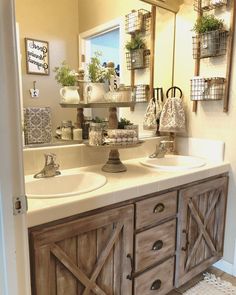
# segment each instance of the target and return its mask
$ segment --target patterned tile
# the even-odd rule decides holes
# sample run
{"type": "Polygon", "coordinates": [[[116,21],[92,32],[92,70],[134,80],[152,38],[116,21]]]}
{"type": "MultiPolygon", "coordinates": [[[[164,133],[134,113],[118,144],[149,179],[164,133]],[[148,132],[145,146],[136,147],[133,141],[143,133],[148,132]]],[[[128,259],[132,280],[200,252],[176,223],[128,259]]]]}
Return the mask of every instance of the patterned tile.
{"type": "Polygon", "coordinates": [[[51,108],[49,107],[28,107],[24,109],[25,135],[25,143],[27,144],[46,143],[50,143],[52,140],[52,131],[51,112],[51,108]]]}

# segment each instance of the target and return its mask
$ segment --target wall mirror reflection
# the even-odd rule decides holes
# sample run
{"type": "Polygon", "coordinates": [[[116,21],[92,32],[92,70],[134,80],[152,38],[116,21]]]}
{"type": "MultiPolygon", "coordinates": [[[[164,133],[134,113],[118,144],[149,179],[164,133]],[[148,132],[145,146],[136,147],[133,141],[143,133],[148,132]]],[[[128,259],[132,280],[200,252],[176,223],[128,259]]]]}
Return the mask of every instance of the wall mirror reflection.
{"type": "MultiPolygon", "coordinates": [[[[21,101],[22,117],[27,116],[29,133],[26,142],[29,147],[41,144],[67,144],[72,142],[61,141],[55,138],[57,128],[69,122],[74,126],[78,116],[76,108],[61,108],[60,103],[60,92],[61,86],[57,83],[53,69],[60,66],[64,60],[71,69],[77,71],[82,68],[86,71],[89,62],[97,51],[102,51],[101,64],[106,66],[108,62],[113,62],[120,84],[126,86],[130,86],[132,82],[132,72],[127,67],[127,50],[125,46],[131,39],[131,35],[126,32],[126,20],[125,16],[135,11],[143,10],[151,12],[152,5],[139,0],[125,1],[94,0],[90,1],[82,0],[73,0],[69,2],[65,0],[44,2],[37,0],[30,4],[25,0],[16,0],[16,19],[18,26],[19,55],[21,59],[19,72],[22,83],[22,97],[21,101]],[[24,38],[44,40],[49,43],[50,57],[50,76],[39,76],[27,74],[24,38]],[[37,95],[32,97],[31,89],[36,90],[37,95]]],[[[174,44],[175,40],[175,13],[168,9],[157,7],[155,29],[155,50],[153,67],[154,71],[154,87],[163,87],[164,91],[173,85],[174,44]]],[[[143,121],[148,102],[136,103],[133,111],[129,108],[118,108],[118,118],[124,118],[139,126],[141,136],[151,136],[156,132],[143,130],[143,121]]],[[[135,71],[135,85],[150,85],[150,66],[135,71]]],[[[108,108],[86,108],[83,115],[89,119],[98,117],[106,120],[109,116],[108,108]]],[[[148,32],[145,37],[146,47],[150,48],[151,36],[148,32]]]]}

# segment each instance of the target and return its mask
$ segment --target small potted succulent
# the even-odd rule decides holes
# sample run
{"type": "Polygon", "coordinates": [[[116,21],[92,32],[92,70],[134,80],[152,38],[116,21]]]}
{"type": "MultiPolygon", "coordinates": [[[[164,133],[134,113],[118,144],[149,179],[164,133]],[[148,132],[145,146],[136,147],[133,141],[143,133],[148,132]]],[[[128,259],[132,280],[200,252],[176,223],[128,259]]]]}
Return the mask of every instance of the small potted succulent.
{"type": "Polygon", "coordinates": [[[80,97],[78,91],[79,88],[76,86],[77,82],[77,73],[68,66],[65,61],[63,61],[60,67],[55,67],[54,70],[55,74],[56,72],[55,78],[58,83],[62,85],[62,87],[60,90],[61,102],[64,103],[79,103],[80,99],[80,97]]]}
{"type": "Polygon", "coordinates": [[[224,25],[224,24],[223,20],[217,18],[213,15],[204,15],[200,17],[199,17],[196,22],[193,28],[193,29],[197,34],[197,38],[200,42],[200,57],[209,57],[218,55],[220,48],[221,40],[221,36],[224,25]]]}
{"type": "Polygon", "coordinates": [[[104,94],[109,90],[108,83],[112,76],[115,76],[115,70],[114,68],[106,67],[102,66],[100,59],[100,58],[102,54],[99,52],[95,52],[94,56],[92,57],[90,62],[88,65],[88,73],[89,83],[87,86],[85,92],[86,90],[87,98],[88,102],[96,102],[103,101],[104,99],[104,94]]]}
{"type": "Polygon", "coordinates": [[[145,42],[141,35],[142,34],[135,34],[131,40],[127,42],[125,47],[128,51],[127,55],[126,53],[127,59],[128,69],[136,69],[143,68],[145,63],[144,56],[144,52],[146,47],[145,42]]]}
{"type": "Polygon", "coordinates": [[[118,129],[122,129],[133,130],[136,132],[136,136],[138,139],[139,131],[139,125],[135,125],[129,120],[125,118],[120,118],[120,120],[118,122],[118,129]]]}
{"type": "Polygon", "coordinates": [[[120,118],[120,120],[118,122],[118,129],[125,129],[125,126],[129,126],[134,124],[130,122],[132,121],[125,119],[127,118],[120,118]]]}

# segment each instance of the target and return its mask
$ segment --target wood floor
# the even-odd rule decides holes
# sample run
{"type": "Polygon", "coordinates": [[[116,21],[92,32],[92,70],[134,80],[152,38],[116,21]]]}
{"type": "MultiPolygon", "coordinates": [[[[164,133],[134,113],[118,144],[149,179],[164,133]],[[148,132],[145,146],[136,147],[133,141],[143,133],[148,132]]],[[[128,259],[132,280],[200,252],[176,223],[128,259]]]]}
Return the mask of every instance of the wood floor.
{"type": "MultiPolygon", "coordinates": [[[[201,274],[197,276],[189,282],[184,285],[176,290],[170,292],[168,295],[177,295],[182,294],[192,287],[197,283],[203,279],[203,275],[201,274]]],[[[207,272],[215,274],[216,276],[221,278],[222,279],[232,283],[232,285],[236,286],[236,277],[234,277],[216,268],[212,267],[210,267],[207,271],[207,272]]]]}

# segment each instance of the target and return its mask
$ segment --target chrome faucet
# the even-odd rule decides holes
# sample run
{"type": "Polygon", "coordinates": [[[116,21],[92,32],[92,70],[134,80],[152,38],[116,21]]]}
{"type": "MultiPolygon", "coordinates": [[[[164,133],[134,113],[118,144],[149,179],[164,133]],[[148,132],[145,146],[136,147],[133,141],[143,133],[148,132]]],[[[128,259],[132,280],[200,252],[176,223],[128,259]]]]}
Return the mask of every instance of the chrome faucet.
{"type": "Polygon", "coordinates": [[[59,167],[59,165],[55,163],[56,157],[56,155],[52,153],[51,153],[43,155],[45,156],[45,164],[43,169],[38,173],[34,175],[34,178],[45,178],[52,177],[58,175],[62,174],[60,173],[62,172],[58,171],[59,167]]]}
{"type": "Polygon", "coordinates": [[[156,145],[156,151],[148,157],[151,158],[162,158],[168,153],[173,153],[174,151],[174,141],[166,140],[162,140],[162,142],[161,140],[159,145],[160,146],[156,145]]]}

